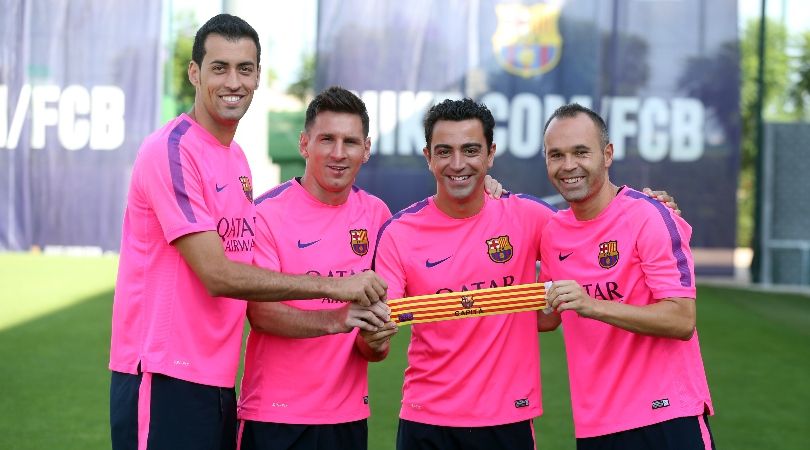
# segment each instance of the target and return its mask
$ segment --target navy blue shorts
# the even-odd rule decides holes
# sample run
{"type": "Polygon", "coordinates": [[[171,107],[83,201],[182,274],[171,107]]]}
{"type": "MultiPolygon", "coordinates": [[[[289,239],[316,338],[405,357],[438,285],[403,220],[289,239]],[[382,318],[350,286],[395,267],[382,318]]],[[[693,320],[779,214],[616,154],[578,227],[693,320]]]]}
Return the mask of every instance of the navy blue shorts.
{"type": "Polygon", "coordinates": [[[709,425],[707,415],[686,417],[673,419],[659,423],[638,428],[596,437],[577,439],[577,450],[715,450],[715,446],[709,425]]]}
{"type": "Polygon", "coordinates": [[[510,424],[481,427],[455,427],[431,425],[400,419],[397,437],[397,450],[495,450],[499,449],[510,450],[535,450],[534,430],[532,420],[528,420],[510,424]]]}
{"type": "Polygon", "coordinates": [[[240,421],[239,432],[239,450],[367,450],[368,432],[367,420],[363,419],[358,421],[336,424],[311,425],[299,424],[288,424],[252,421],[240,421]]]}
{"type": "Polygon", "coordinates": [[[146,442],[148,450],[234,450],[236,446],[236,398],[234,388],[223,388],[198,384],[158,374],[146,373],[135,375],[117,372],[112,372],[110,392],[110,417],[112,450],[137,450],[140,442],[146,442]]]}

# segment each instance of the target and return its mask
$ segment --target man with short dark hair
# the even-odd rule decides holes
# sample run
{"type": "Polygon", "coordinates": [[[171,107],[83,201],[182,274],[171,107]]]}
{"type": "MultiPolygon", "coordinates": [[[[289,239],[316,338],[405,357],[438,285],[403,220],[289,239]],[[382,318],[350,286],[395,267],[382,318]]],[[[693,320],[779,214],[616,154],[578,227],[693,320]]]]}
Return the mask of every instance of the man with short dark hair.
{"type": "Polygon", "coordinates": [[[223,13],[210,19],[197,33],[187,76],[196,89],[194,107],[146,138],[134,164],[123,225],[120,261],[112,317],[110,415],[113,448],[229,449],[236,445],[236,409],[234,381],[238,363],[246,303],[235,298],[261,301],[326,297],[369,305],[385,298],[385,283],[371,271],[339,279],[301,275],[284,275],[250,266],[253,257],[255,218],[250,170],[242,150],[233,140],[237,126],[250,104],[259,80],[260,45],[256,31],[242,19],[223,13]]]}
{"type": "Polygon", "coordinates": [[[562,322],[569,370],[573,416],[578,449],[714,449],[707,418],[713,411],[695,327],[696,318],[694,266],[689,245],[691,226],[677,214],[633,188],[613,185],[608,173],[613,161],[613,150],[604,121],[596,113],[575,103],[558,108],[547,121],[544,134],[545,154],[549,179],[571,207],[561,211],[543,229],[541,251],[543,258],[541,280],[554,281],[546,299],[556,312],[545,319],[551,328],[562,322]]]}
{"type": "MultiPolygon", "coordinates": [[[[484,196],[483,180],[493,163],[496,148],[493,138],[494,119],[487,107],[470,99],[443,101],[430,109],[425,120],[426,146],[423,151],[429,168],[436,180],[436,194],[401,211],[385,224],[378,238],[374,269],[388,282],[390,299],[533,283],[536,279],[535,264],[540,255],[540,233],[556,209],[528,195],[506,193],[498,202],[484,196]]],[[[452,320],[451,322],[413,323],[404,383],[397,444],[399,450],[426,449],[535,449],[533,419],[542,413],[541,401],[537,311],[452,320]]]]}
{"type": "MultiPolygon", "coordinates": [[[[369,406],[367,375],[368,362],[384,360],[388,352],[390,338],[398,329],[389,320],[389,309],[382,301],[367,308],[326,297],[313,300],[249,304],[247,313],[252,327],[248,340],[238,409],[240,450],[292,450],[367,449],[369,406]]],[[[257,216],[255,264],[266,269],[323,277],[340,278],[370,270],[374,237],[392,214],[382,201],[353,185],[357,174],[370,155],[369,120],[365,105],[356,95],[340,87],[331,87],[317,95],[307,107],[305,127],[300,136],[299,151],[306,161],[304,176],[287,181],[257,198],[255,203],[257,216]]]]}

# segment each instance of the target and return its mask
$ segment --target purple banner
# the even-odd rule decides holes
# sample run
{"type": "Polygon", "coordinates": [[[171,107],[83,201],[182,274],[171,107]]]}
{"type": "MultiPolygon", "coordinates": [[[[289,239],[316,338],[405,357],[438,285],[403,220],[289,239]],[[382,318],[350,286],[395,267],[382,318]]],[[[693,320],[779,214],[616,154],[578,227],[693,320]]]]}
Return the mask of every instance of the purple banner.
{"type": "Polygon", "coordinates": [[[599,111],[607,120],[617,162],[611,169],[612,181],[638,188],[650,186],[674,193],[694,231],[692,247],[727,248],[735,247],[737,174],[739,166],[739,73],[736,0],[684,0],[680,1],[628,0],[585,0],[521,2],[488,0],[406,1],[320,0],[316,88],[337,84],[358,92],[369,106],[372,123],[373,156],[358,178],[358,184],[384,199],[395,211],[434,192],[435,183],[427,169],[421,150],[425,143],[422,122],[426,109],[437,100],[468,95],[488,105],[497,121],[495,136],[498,152],[492,174],[510,190],[532,194],[552,200],[559,199],[547,179],[542,153],[542,128],[548,115],[562,104],[575,101],[599,111]]]}
{"type": "Polygon", "coordinates": [[[161,0],[89,1],[0,0],[0,127],[0,250],[27,250],[33,247],[76,246],[115,250],[119,248],[121,224],[131,168],[140,142],[155,126],[157,113],[161,10],[161,0]]]}

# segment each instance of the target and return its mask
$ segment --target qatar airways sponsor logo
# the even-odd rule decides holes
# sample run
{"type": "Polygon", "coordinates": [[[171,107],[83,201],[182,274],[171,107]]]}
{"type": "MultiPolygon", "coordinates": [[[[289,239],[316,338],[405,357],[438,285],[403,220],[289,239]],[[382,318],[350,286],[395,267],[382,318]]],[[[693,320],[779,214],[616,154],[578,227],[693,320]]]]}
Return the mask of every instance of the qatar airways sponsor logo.
{"type": "MultiPolygon", "coordinates": [[[[305,272],[306,275],[328,277],[336,277],[341,278],[355,275],[355,274],[371,270],[369,267],[364,269],[330,269],[327,271],[321,271],[312,269],[305,272]]],[[[325,297],[320,299],[322,303],[346,303],[346,301],[325,297]]]]}
{"type": "Polygon", "coordinates": [[[618,283],[613,281],[607,281],[605,282],[600,282],[584,284],[582,286],[588,295],[599,300],[621,301],[625,297],[620,292],[618,283]]]}
{"type": "Polygon", "coordinates": [[[225,252],[248,252],[253,250],[255,233],[250,223],[255,223],[255,217],[251,218],[237,217],[221,217],[217,224],[216,230],[223,242],[225,252]]]}
{"type": "Polygon", "coordinates": [[[436,291],[436,294],[456,292],[461,292],[489,288],[493,288],[511,286],[514,284],[515,278],[513,275],[507,275],[499,279],[495,279],[479,281],[467,282],[461,285],[461,287],[457,289],[447,288],[441,288],[436,291]]]}

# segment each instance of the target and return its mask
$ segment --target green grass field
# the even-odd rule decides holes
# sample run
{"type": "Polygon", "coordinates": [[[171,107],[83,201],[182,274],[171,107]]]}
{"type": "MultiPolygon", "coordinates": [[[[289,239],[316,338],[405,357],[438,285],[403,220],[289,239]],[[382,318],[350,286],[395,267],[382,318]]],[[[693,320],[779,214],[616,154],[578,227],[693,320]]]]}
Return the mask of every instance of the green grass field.
{"type": "MultiPolygon", "coordinates": [[[[0,254],[0,381],[0,449],[109,449],[108,406],[109,374],[107,370],[112,294],[117,260],[113,258],[79,258],[0,254]]],[[[704,360],[717,415],[710,421],[719,449],[804,449],[810,439],[810,319],[810,297],[774,294],[701,286],[699,290],[698,324],[704,360]]],[[[560,332],[541,335],[545,415],[536,421],[538,450],[574,449],[564,354],[560,332]]],[[[370,421],[370,449],[393,449],[408,332],[405,327],[395,340],[389,359],[370,368],[372,417],[370,421]]]]}

